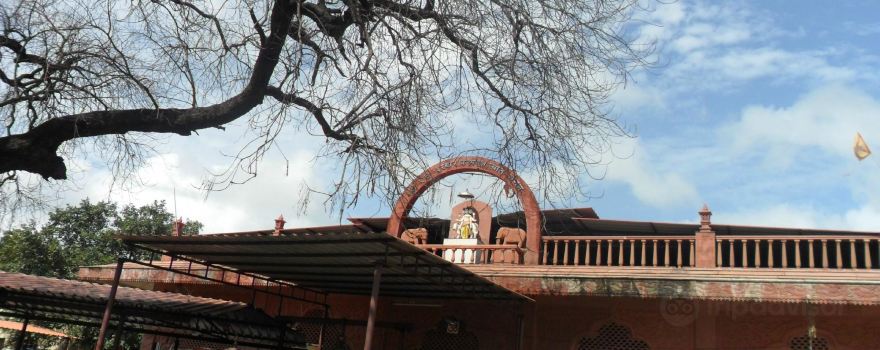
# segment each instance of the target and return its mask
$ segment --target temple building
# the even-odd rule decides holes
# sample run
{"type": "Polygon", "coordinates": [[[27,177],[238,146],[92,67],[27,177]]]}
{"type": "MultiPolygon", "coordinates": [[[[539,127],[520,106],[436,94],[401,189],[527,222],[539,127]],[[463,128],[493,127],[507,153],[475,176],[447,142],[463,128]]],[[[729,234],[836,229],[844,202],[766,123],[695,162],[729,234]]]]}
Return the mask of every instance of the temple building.
{"type": "MultiPolygon", "coordinates": [[[[128,236],[121,239],[134,251],[149,254],[149,259],[122,258],[119,264],[81,267],[79,277],[84,280],[240,302],[281,321],[304,338],[308,349],[559,349],[582,350],[605,349],[880,349],[880,259],[879,233],[716,224],[707,205],[695,212],[695,224],[610,220],[602,219],[593,208],[541,210],[527,184],[516,173],[494,161],[476,156],[447,159],[428,169],[407,188],[388,217],[351,218],[348,225],[288,228],[280,216],[271,230],[191,236],[128,236]],[[505,181],[505,191],[519,200],[523,211],[495,215],[490,205],[465,192],[446,218],[415,218],[407,215],[418,197],[441,178],[464,172],[482,172],[505,181]]],[[[144,335],[142,349],[228,348],[234,339],[224,344],[183,341],[170,336],[144,335]]]]}

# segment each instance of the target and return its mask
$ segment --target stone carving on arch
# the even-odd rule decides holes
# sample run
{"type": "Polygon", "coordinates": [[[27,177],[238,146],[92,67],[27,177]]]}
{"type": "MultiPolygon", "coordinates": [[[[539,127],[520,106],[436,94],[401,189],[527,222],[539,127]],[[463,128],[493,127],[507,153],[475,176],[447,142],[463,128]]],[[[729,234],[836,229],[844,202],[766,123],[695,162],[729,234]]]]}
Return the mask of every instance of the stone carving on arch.
{"type": "Polygon", "coordinates": [[[415,178],[411,184],[405,189],[395,205],[387,227],[387,232],[399,238],[404,230],[402,223],[417,200],[427,189],[437,182],[448,176],[465,172],[478,172],[493,176],[505,182],[505,191],[511,191],[518,199],[524,211],[526,222],[526,240],[525,244],[526,252],[524,258],[526,264],[536,264],[540,261],[541,219],[538,203],[533,193],[526,183],[512,170],[496,161],[487,158],[474,156],[462,156],[443,160],[427,169],[415,178]]]}

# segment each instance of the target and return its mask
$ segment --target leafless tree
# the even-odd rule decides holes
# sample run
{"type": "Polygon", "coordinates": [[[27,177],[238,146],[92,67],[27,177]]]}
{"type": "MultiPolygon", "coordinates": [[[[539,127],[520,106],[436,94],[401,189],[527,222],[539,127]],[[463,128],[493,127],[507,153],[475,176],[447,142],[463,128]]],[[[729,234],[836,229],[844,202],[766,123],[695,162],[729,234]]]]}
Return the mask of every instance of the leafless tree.
{"type": "Polygon", "coordinates": [[[287,129],[308,130],[327,141],[319,156],[331,158],[340,168],[332,188],[318,188],[342,206],[357,202],[358,195],[379,194],[393,197],[416,172],[438,158],[463,153],[491,156],[520,171],[538,174],[544,191],[565,190],[607,151],[613,137],[626,134],[605,106],[611,91],[625,80],[632,68],[644,64],[651,45],[636,45],[627,28],[632,12],[639,10],[637,0],[301,0],[279,1],[243,0],[211,1],[182,0],[13,0],[0,2],[0,113],[4,124],[0,137],[0,192],[6,205],[27,198],[35,183],[23,180],[28,173],[55,180],[67,179],[65,158],[82,157],[97,144],[100,155],[118,175],[137,168],[151,144],[151,135],[166,133],[187,136],[204,128],[219,128],[242,117],[255,136],[237,155],[227,171],[212,177],[211,190],[256,176],[261,159],[287,129]],[[460,129],[449,115],[465,115],[466,122],[483,126],[490,140],[462,140],[454,136],[460,129]]]}

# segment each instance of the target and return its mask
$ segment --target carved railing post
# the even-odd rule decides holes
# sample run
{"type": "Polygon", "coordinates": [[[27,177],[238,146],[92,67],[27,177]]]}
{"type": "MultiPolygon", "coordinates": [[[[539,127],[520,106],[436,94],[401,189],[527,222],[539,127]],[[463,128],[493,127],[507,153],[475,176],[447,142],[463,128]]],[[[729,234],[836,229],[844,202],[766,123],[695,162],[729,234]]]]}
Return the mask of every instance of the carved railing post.
{"type": "Polygon", "coordinates": [[[696,262],[695,266],[699,268],[716,267],[716,233],[712,230],[710,219],[712,214],[707,205],[704,204],[703,208],[699,212],[701,218],[699,230],[696,233],[695,243],[696,247],[696,262]]]}

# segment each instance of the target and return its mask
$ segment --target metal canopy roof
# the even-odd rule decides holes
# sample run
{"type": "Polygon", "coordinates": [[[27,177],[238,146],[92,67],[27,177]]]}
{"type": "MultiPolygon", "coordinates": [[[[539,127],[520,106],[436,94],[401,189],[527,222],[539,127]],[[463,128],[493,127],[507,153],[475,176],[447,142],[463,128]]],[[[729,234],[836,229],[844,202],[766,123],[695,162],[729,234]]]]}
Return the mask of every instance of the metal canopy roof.
{"type": "MultiPolygon", "coordinates": [[[[598,216],[592,208],[573,208],[571,209],[562,209],[542,210],[541,213],[543,228],[546,232],[567,232],[579,228],[571,221],[581,218],[598,219],[598,216]]],[[[356,228],[363,228],[370,231],[377,232],[384,231],[391,218],[385,217],[373,217],[371,218],[349,218],[356,228]]],[[[408,228],[429,227],[444,227],[447,231],[450,224],[450,219],[432,218],[418,218],[408,217],[403,220],[403,226],[408,228]]],[[[525,222],[525,214],[521,211],[511,213],[499,214],[493,218],[493,226],[498,227],[502,226],[515,227],[524,226],[525,222]]],[[[351,226],[340,226],[340,229],[346,229],[351,226]]]]}
{"type": "Polygon", "coordinates": [[[693,235],[699,228],[698,224],[665,223],[657,222],[629,221],[601,219],[575,218],[574,221],[580,228],[577,233],[591,235],[617,235],[621,234],[654,235],[693,235]]]}
{"type": "MultiPolygon", "coordinates": [[[[126,331],[194,339],[264,348],[278,348],[283,331],[286,347],[304,347],[304,340],[294,331],[286,329],[286,325],[243,303],[191,296],[182,294],[150,291],[120,286],[117,291],[111,322],[114,329],[121,323],[126,331]]],[[[5,272],[0,271],[0,315],[89,326],[100,326],[111,286],[107,285],[5,272]]]]}
{"type": "Polygon", "coordinates": [[[440,257],[383,232],[290,233],[283,232],[278,236],[254,235],[142,236],[129,236],[121,237],[127,244],[173,256],[178,256],[266,276],[272,279],[291,282],[300,286],[332,293],[370,295],[374,270],[377,265],[382,265],[381,296],[432,298],[471,298],[521,300],[532,300],[496,284],[440,257]]]}

